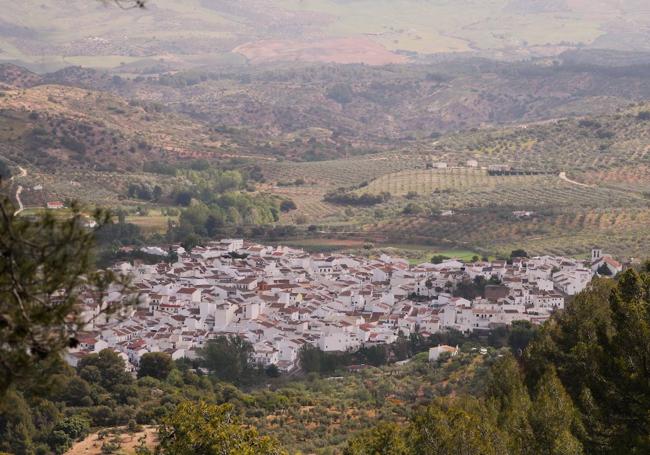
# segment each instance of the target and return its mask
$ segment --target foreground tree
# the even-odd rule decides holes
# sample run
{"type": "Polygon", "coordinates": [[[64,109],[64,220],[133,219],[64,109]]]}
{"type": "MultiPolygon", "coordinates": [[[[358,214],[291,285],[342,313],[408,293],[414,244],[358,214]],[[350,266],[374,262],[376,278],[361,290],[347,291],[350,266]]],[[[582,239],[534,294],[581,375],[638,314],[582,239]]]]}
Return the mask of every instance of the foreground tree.
{"type": "MultiPolygon", "coordinates": [[[[115,290],[127,291],[126,279],[109,272],[94,270],[91,251],[94,241],[94,233],[83,226],[83,218],[79,207],[73,205],[71,215],[65,219],[57,218],[48,212],[35,219],[16,216],[13,204],[5,197],[0,202],[0,347],[0,397],[4,394],[10,385],[18,379],[27,379],[34,366],[60,354],[65,348],[77,346],[76,333],[86,325],[79,310],[80,299],[82,292],[99,302],[112,284],[118,286],[115,290]]],[[[100,226],[108,221],[109,214],[96,210],[94,217],[100,226]]],[[[117,306],[104,309],[108,312],[117,310],[117,306]]]]}
{"type": "Polygon", "coordinates": [[[278,447],[277,443],[271,438],[259,435],[255,429],[246,427],[240,424],[230,405],[212,405],[202,402],[197,403],[185,402],[179,405],[173,413],[164,418],[159,429],[159,445],[156,450],[156,454],[163,455],[282,455],[286,453],[278,447]]]}
{"type": "Polygon", "coordinates": [[[531,442],[534,449],[533,453],[542,453],[552,455],[579,455],[583,453],[583,446],[575,435],[581,434],[582,430],[578,414],[570,398],[556,374],[554,368],[550,368],[540,382],[535,400],[529,412],[529,419],[534,435],[531,442]]]}
{"type": "Polygon", "coordinates": [[[578,411],[585,434],[579,435],[587,453],[650,453],[650,342],[650,273],[631,269],[620,275],[616,281],[609,279],[596,279],[588,290],[578,295],[564,310],[543,327],[539,337],[529,347],[524,356],[527,381],[532,385],[545,375],[550,365],[557,373],[557,377],[578,411]]]}
{"type": "Polygon", "coordinates": [[[402,430],[399,425],[387,423],[383,423],[372,429],[365,432],[349,441],[347,446],[344,451],[344,455],[408,455],[411,453],[402,430]]]}
{"type": "Polygon", "coordinates": [[[454,455],[458,454],[473,455],[507,454],[507,437],[497,428],[495,420],[481,402],[472,398],[464,398],[459,400],[441,399],[436,400],[425,410],[417,414],[412,420],[408,437],[411,447],[411,452],[415,455],[454,455]]]}
{"type": "Polygon", "coordinates": [[[524,454],[531,454],[536,453],[532,450],[533,432],[528,418],[532,408],[531,400],[527,389],[523,381],[523,375],[517,363],[512,355],[505,355],[496,361],[488,372],[487,389],[487,404],[497,414],[497,424],[508,436],[507,444],[509,449],[509,453],[524,454]]]}

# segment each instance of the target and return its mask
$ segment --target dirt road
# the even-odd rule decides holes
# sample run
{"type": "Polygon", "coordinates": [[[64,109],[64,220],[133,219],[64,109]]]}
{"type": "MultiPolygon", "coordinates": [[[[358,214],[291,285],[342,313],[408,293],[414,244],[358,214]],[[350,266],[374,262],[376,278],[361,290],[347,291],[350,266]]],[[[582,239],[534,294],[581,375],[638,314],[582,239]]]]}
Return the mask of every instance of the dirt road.
{"type": "Polygon", "coordinates": [[[559,177],[561,179],[567,182],[578,186],[587,187],[592,187],[594,186],[590,185],[572,180],[570,179],[566,176],[566,172],[560,172],[559,177]]]}
{"type": "MultiPolygon", "coordinates": [[[[14,213],[14,217],[15,216],[19,214],[24,210],[24,206],[20,198],[20,196],[24,188],[20,185],[18,185],[15,196],[17,202],[19,207],[14,213]]],[[[21,174],[16,177],[24,177],[28,174],[27,173],[26,169],[25,169],[20,166],[18,166],[20,173],[21,174]]],[[[15,176],[12,176],[10,180],[14,180],[15,176]]]]}

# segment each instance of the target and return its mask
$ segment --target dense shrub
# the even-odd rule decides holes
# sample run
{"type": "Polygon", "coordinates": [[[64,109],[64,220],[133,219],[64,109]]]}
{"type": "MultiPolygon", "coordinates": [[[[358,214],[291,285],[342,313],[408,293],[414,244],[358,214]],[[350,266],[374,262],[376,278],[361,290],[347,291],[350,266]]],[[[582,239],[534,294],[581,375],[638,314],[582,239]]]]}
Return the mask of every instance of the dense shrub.
{"type": "Polygon", "coordinates": [[[364,193],[360,195],[354,193],[337,191],[335,192],[327,193],[324,197],[324,201],[336,204],[342,205],[365,206],[373,206],[388,201],[391,197],[390,193],[384,192],[377,195],[368,193],[364,193]]]}

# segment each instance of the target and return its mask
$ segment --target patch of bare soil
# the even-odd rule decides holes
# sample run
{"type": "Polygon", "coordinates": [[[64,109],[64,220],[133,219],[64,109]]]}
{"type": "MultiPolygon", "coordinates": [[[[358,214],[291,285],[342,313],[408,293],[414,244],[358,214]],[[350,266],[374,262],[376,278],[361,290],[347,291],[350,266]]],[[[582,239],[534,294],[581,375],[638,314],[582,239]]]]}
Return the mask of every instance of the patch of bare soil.
{"type": "Polygon", "coordinates": [[[108,431],[116,430],[117,435],[111,433],[107,436],[101,437],[99,432],[90,435],[82,441],[75,444],[65,455],[101,455],[102,451],[102,445],[110,443],[115,439],[119,441],[119,453],[126,454],[135,454],[136,447],[140,445],[143,438],[147,447],[151,449],[155,448],[156,438],[156,427],[144,427],[142,431],[130,434],[126,432],[126,429],[111,429],[108,431]]]}
{"type": "Polygon", "coordinates": [[[380,44],[366,37],[347,37],[345,38],[335,38],[313,41],[267,40],[246,43],[235,48],[233,52],[241,54],[254,63],[261,63],[275,61],[292,61],[323,62],[344,64],[355,63],[364,63],[370,65],[381,65],[395,63],[408,63],[408,57],[391,52],[380,44]]]}

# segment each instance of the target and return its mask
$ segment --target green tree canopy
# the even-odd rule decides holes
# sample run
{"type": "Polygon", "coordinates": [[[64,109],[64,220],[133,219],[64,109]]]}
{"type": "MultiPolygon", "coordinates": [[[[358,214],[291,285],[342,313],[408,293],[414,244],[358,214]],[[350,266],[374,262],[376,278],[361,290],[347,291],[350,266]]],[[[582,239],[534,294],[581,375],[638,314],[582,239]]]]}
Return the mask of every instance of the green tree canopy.
{"type": "Polygon", "coordinates": [[[361,434],[351,439],[344,451],[344,455],[408,455],[411,453],[405,438],[404,431],[399,425],[388,423],[382,423],[376,427],[361,434]]]}
{"type": "Polygon", "coordinates": [[[431,263],[435,264],[439,264],[445,261],[446,260],[451,259],[447,256],[441,255],[434,255],[431,259],[431,263]]]}
{"type": "Polygon", "coordinates": [[[282,455],[286,453],[271,438],[259,435],[255,429],[246,427],[240,424],[238,418],[234,415],[232,405],[211,405],[204,402],[195,403],[189,402],[183,402],[177,407],[174,412],[164,418],[159,429],[159,446],[155,452],[160,455],[282,455]]]}
{"type": "Polygon", "coordinates": [[[550,368],[540,381],[535,399],[530,410],[530,424],[533,430],[534,436],[531,442],[535,453],[542,453],[552,455],[578,455],[583,453],[582,445],[575,435],[580,433],[580,424],[577,412],[568,394],[556,374],[554,368],[550,368]]]}
{"type": "Polygon", "coordinates": [[[33,448],[32,436],[35,431],[29,408],[22,394],[11,389],[4,395],[0,401],[0,443],[0,451],[6,451],[12,453],[29,453],[33,448]]]}
{"type": "Polygon", "coordinates": [[[523,454],[531,453],[530,446],[533,439],[532,429],[528,420],[528,416],[531,411],[532,405],[528,391],[523,381],[523,374],[513,356],[507,355],[497,360],[488,373],[487,394],[488,406],[497,412],[497,424],[508,436],[508,447],[511,453],[523,454]]]}
{"type": "Polygon", "coordinates": [[[465,398],[461,400],[437,399],[423,411],[416,414],[412,420],[407,438],[410,442],[412,453],[416,455],[454,455],[459,454],[474,455],[507,454],[507,437],[497,428],[496,421],[480,401],[472,398],[465,398]]]}
{"type": "Polygon", "coordinates": [[[131,374],[126,371],[124,361],[113,349],[105,349],[96,354],[91,354],[81,359],[77,366],[80,377],[91,383],[98,383],[107,390],[112,391],[119,385],[130,384],[134,381],[131,374]]]}
{"type": "Polygon", "coordinates": [[[528,384],[533,384],[546,374],[550,365],[557,373],[557,377],[577,408],[585,433],[581,438],[587,453],[650,453],[650,360],[650,273],[631,269],[618,276],[618,280],[596,279],[588,289],[577,296],[543,328],[538,339],[531,343],[524,356],[528,384]]]}
{"type": "MultiPolygon", "coordinates": [[[[80,208],[73,204],[71,216],[62,219],[47,213],[35,219],[31,219],[15,216],[15,207],[6,197],[0,200],[0,347],[0,397],[16,379],[26,379],[37,364],[60,353],[67,347],[77,345],[76,334],[86,324],[78,310],[81,292],[86,292],[99,302],[111,283],[119,283],[125,292],[127,288],[126,280],[108,272],[95,270],[92,261],[93,232],[83,227],[83,217],[80,208]]],[[[97,211],[94,215],[97,222],[101,225],[106,223],[109,217],[107,213],[97,211]]],[[[106,308],[106,312],[117,310],[117,306],[106,308]]]]}
{"type": "Polygon", "coordinates": [[[162,380],[166,379],[175,366],[170,354],[159,352],[152,353],[146,353],[141,357],[138,372],[138,376],[139,378],[147,376],[162,380]]]}
{"type": "Polygon", "coordinates": [[[236,383],[245,380],[247,375],[251,372],[250,357],[252,353],[252,345],[248,342],[239,337],[234,336],[230,337],[220,336],[215,339],[207,342],[205,347],[197,352],[203,366],[207,368],[212,374],[221,379],[230,382],[236,383]]]}
{"type": "Polygon", "coordinates": [[[510,257],[513,258],[524,258],[528,257],[528,254],[525,250],[521,249],[516,249],[512,251],[511,252],[510,257]]]}

